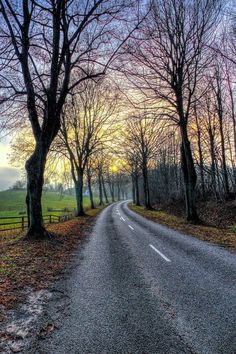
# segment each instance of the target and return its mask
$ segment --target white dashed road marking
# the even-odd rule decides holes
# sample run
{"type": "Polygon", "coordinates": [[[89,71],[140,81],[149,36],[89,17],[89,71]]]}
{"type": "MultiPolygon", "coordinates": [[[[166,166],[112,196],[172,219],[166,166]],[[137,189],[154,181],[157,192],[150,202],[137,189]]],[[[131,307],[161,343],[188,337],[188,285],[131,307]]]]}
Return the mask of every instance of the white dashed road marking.
{"type": "Polygon", "coordinates": [[[162,253],[158,250],[152,245],[150,244],[149,246],[157,253],[165,260],[168,262],[171,262],[171,260],[169,259],[162,253]]]}

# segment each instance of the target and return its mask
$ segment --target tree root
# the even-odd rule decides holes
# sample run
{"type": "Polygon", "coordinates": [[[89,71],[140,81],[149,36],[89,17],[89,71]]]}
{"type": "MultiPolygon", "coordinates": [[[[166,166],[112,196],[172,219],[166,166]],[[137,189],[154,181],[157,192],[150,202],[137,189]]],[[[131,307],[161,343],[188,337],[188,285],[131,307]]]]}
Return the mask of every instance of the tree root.
{"type": "MultiPolygon", "coordinates": [[[[56,239],[56,234],[52,233],[47,230],[43,226],[38,228],[30,227],[24,239],[26,241],[33,241],[42,240],[55,241],[56,239]]],[[[58,239],[57,241],[59,242],[58,239]]]]}

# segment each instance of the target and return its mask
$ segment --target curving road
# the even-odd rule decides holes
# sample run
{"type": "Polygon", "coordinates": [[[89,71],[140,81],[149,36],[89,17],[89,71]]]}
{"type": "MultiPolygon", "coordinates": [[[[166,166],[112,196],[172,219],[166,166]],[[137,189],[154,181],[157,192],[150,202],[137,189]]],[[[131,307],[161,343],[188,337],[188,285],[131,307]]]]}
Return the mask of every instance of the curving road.
{"type": "Polygon", "coordinates": [[[111,204],[99,216],[90,235],[76,253],[73,271],[68,273],[66,278],[58,283],[54,298],[48,308],[47,321],[54,323],[56,329],[44,340],[35,342],[32,352],[40,354],[94,354],[155,354],[161,353],[232,354],[236,353],[236,260],[235,253],[182,234],[150,221],[129,210],[126,202],[111,204]]]}

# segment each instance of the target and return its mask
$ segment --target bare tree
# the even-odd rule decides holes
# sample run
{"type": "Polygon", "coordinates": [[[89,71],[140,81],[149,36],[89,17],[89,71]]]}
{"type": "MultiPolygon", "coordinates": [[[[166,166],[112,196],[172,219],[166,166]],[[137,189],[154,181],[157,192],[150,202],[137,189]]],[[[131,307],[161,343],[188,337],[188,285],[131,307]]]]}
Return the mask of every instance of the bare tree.
{"type": "Polygon", "coordinates": [[[95,209],[95,205],[94,200],[92,186],[92,180],[94,169],[92,164],[90,160],[89,160],[86,166],[86,170],[87,180],[88,188],[89,192],[90,204],[91,209],[95,209]]]}
{"type": "Polygon", "coordinates": [[[186,214],[187,220],[194,222],[198,220],[195,199],[195,190],[197,179],[188,133],[189,116],[196,98],[195,93],[197,85],[203,76],[204,70],[209,63],[209,56],[205,45],[210,43],[212,39],[214,26],[219,13],[220,1],[216,0],[182,0],[178,1],[166,0],[152,0],[152,10],[149,17],[142,26],[140,33],[130,45],[128,50],[133,61],[135,68],[131,68],[128,64],[127,72],[132,83],[146,95],[157,109],[161,110],[163,115],[174,121],[179,127],[182,140],[181,146],[182,168],[185,185],[186,214]]]}
{"type": "MultiPolygon", "coordinates": [[[[133,159],[131,161],[132,165],[135,161],[136,156],[137,165],[132,167],[135,172],[136,182],[136,190],[138,193],[138,180],[137,182],[138,174],[137,176],[139,165],[141,170],[143,179],[144,201],[145,207],[148,209],[152,209],[151,204],[149,184],[148,175],[148,168],[153,157],[162,139],[161,134],[163,131],[163,125],[154,117],[145,113],[138,115],[134,115],[130,117],[127,121],[125,132],[125,145],[128,150],[132,152],[133,159]]],[[[136,198],[137,205],[139,203],[139,198],[137,193],[136,198]]]]}
{"type": "MultiPolygon", "coordinates": [[[[82,85],[82,91],[73,98],[65,107],[64,113],[62,115],[62,123],[58,137],[55,144],[58,152],[64,153],[69,159],[71,166],[71,172],[75,187],[77,204],[77,216],[84,215],[83,198],[84,173],[89,160],[93,154],[99,154],[103,149],[105,144],[109,142],[112,138],[112,126],[116,120],[117,101],[118,97],[110,85],[103,80],[99,82],[87,82],[82,85]]],[[[107,196],[104,182],[103,175],[99,173],[101,185],[106,200],[107,202],[107,196]]]]}
{"type": "Polygon", "coordinates": [[[218,117],[219,121],[219,129],[221,141],[222,166],[225,192],[226,192],[227,197],[229,194],[229,184],[227,168],[226,159],[225,139],[224,128],[223,129],[224,122],[224,112],[223,103],[222,76],[220,72],[220,68],[219,65],[216,65],[215,70],[215,81],[213,81],[213,86],[212,88],[215,94],[216,104],[215,104],[218,117]]]}
{"type": "Polygon", "coordinates": [[[26,163],[27,177],[27,202],[29,221],[28,237],[37,238],[51,236],[44,229],[41,202],[42,189],[44,181],[44,173],[47,155],[51,145],[60,128],[60,116],[68,93],[73,91],[85,80],[92,79],[104,74],[106,68],[122,44],[127,38],[127,33],[130,29],[128,25],[121,31],[118,24],[123,17],[120,12],[127,10],[125,0],[95,0],[77,1],[55,0],[26,0],[18,1],[0,0],[0,30],[1,44],[0,48],[1,66],[1,97],[2,109],[5,114],[10,108],[13,116],[17,116],[15,112],[20,111],[27,115],[31,126],[35,141],[35,148],[33,153],[26,163]]]}
{"type": "Polygon", "coordinates": [[[140,164],[139,157],[137,151],[131,150],[127,151],[126,152],[126,156],[128,164],[130,167],[131,173],[132,187],[133,203],[134,203],[138,206],[140,206],[140,199],[139,186],[140,168],[140,164]]]}

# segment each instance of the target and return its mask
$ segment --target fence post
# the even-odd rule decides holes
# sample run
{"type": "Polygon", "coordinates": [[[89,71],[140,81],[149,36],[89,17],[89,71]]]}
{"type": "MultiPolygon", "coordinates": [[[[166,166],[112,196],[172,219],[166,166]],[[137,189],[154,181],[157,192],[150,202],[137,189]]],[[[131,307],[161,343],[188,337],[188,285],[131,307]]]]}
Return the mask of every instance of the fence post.
{"type": "Polygon", "coordinates": [[[22,216],[22,232],[24,229],[24,216],[22,216]]]}
{"type": "Polygon", "coordinates": [[[49,219],[49,223],[51,224],[52,223],[52,219],[50,214],[49,219]]]}

